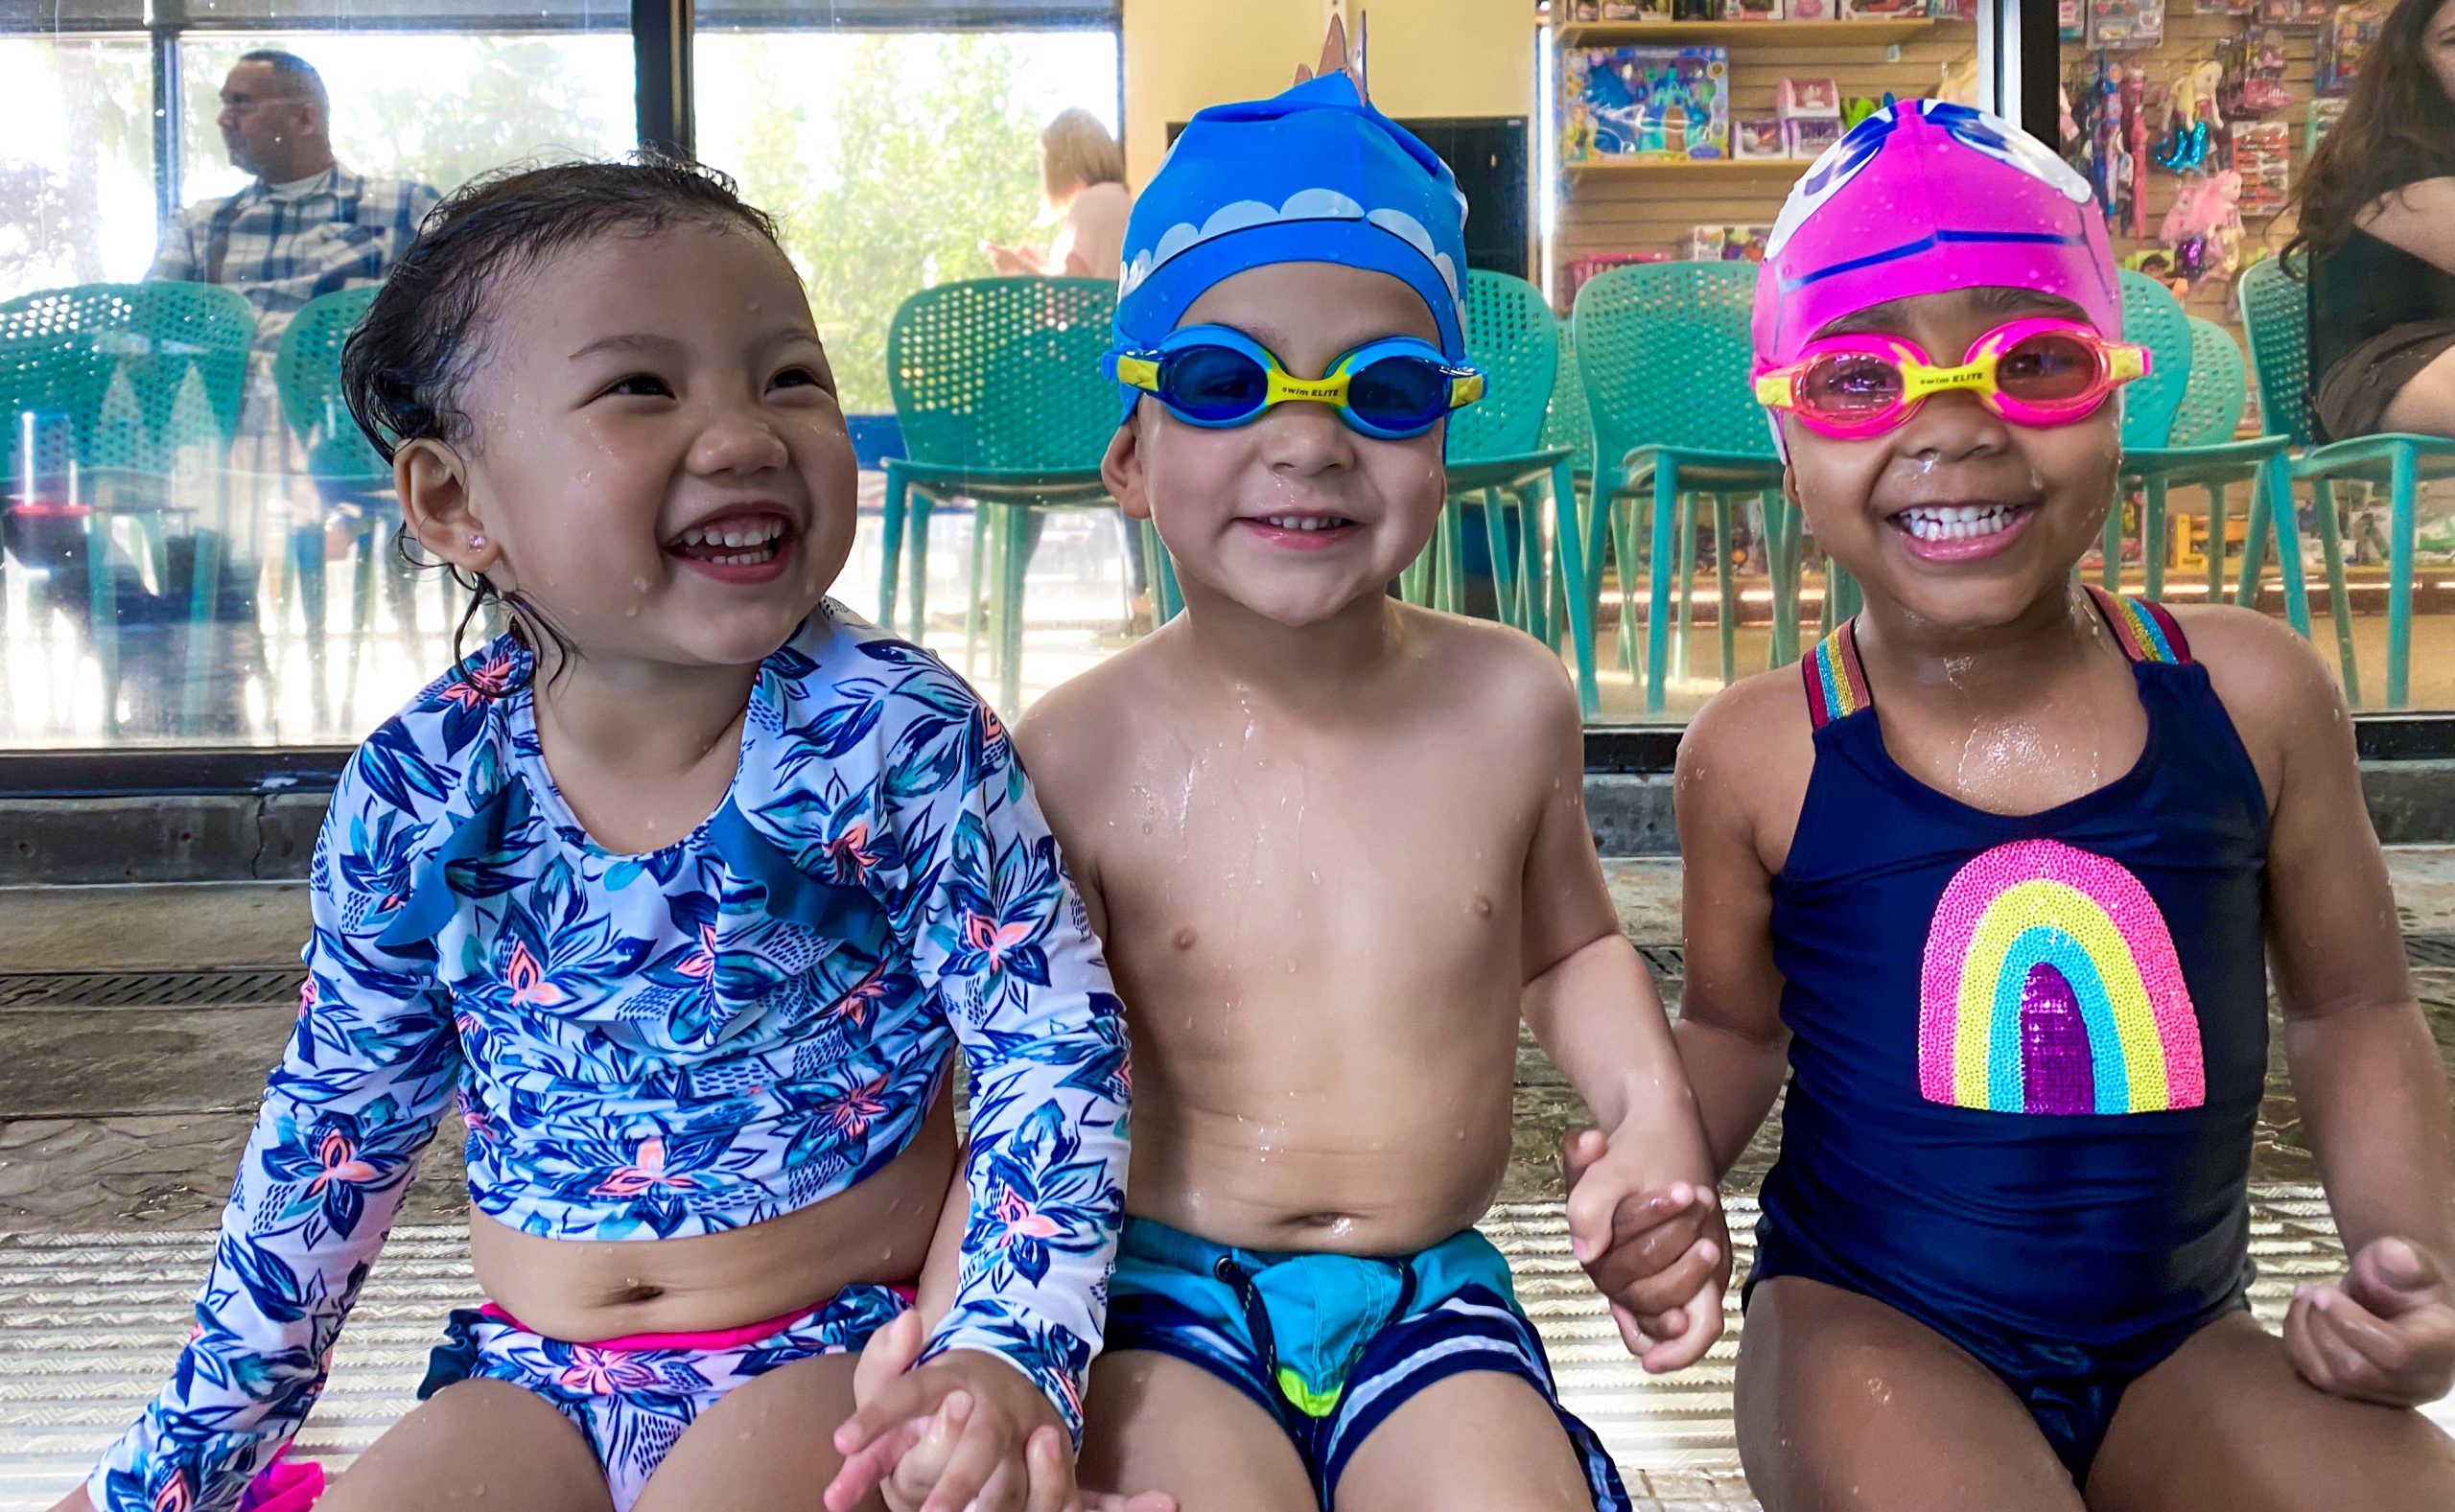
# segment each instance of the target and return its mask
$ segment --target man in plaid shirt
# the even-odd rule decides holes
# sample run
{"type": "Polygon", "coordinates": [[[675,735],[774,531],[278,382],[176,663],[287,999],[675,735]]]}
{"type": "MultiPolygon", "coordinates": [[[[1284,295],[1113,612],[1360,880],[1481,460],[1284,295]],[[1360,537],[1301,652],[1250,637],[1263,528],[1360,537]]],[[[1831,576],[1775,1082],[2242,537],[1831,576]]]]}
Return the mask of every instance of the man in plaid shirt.
{"type": "Polygon", "coordinates": [[[255,174],[257,181],[233,196],[190,205],[171,222],[149,278],[226,284],[246,296],[257,312],[256,351],[269,360],[292,314],[315,296],[376,281],[406,249],[439,197],[433,187],[405,180],[371,178],[352,173],[337,163],[329,135],[329,99],[314,67],[288,51],[263,50],[245,54],[224,81],[219,124],[232,164],[255,174]]]}

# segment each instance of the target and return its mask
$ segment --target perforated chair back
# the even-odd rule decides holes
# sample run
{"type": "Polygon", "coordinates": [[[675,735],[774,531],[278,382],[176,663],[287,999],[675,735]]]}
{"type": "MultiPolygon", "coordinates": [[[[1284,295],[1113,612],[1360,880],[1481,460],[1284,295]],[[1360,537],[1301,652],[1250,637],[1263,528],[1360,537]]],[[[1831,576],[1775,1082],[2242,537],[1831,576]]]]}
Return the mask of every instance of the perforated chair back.
{"type": "Polygon", "coordinates": [[[2297,448],[2311,442],[2311,427],[2307,409],[2309,372],[2307,286],[2285,269],[2280,259],[2270,258],[2246,268],[2237,281],[2237,295],[2248,335],[2252,367],[2260,393],[2263,428],[2267,433],[2284,435],[2297,448]]]}
{"type": "Polygon", "coordinates": [[[2189,383],[2174,420],[2167,446],[2189,447],[2221,444],[2234,440],[2248,393],[2247,364],[2241,345],[2223,327],[2198,317],[2190,317],[2193,355],[2189,383]]]}
{"type": "Polygon", "coordinates": [[[1120,409],[1116,387],[1101,376],[1101,359],[1109,348],[1115,303],[1113,285],[1102,280],[1022,277],[971,280],[926,289],[905,299],[890,326],[886,356],[889,384],[908,455],[914,462],[1012,473],[1094,471],[1117,425],[1120,409]]]}
{"type": "Polygon", "coordinates": [[[1771,460],[1776,454],[1764,412],[1752,398],[1750,324],[1756,268],[1747,263],[1687,262],[1630,266],[1602,272],[1579,288],[1571,326],[1589,405],[1599,461],[1616,467],[1627,451],[1647,445],[1771,460]]]}
{"type": "Polygon", "coordinates": [[[2121,442],[2135,450],[2165,447],[2190,381],[2194,347],[2189,316],[2167,286],[2134,270],[2122,269],[2120,275],[2125,340],[2146,347],[2153,356],[2150,372],[2121,389],[2121,442]]]}
{"type": "Polygon", "coordinates": [[[166,471],[186,447],[225,445],[236,428],[254,327],[253,310],[235,291],[203,283],[87,284],[33,293],[0,304],[0,391],[11,422],[0,439],[0,468],[14,468],[22,414],[62,416],[73,429],[75,456],[82,465],[166,471]]]}
{"type": "Polygon", "coordinates": [[[1466,462],[1520,455],[1538,450],[1558,367],[1559,324],[1536,288],[1522,279],[1480,268],[1467,273],[1465,327],[1469,358],[1486,376],[1484,397],[1450,419],[1446,449],[1450,461],[1466,462]]]}
{"type": "Polygon", "coordinates": [[[379,291],[375,285],[317,296],[300,309],[284,331],[275,359],[275,376],[285,421],[306,450],[312,473],[322,479],[388,477],[391,470],[357,424],[341,396],[340,357],[343,345],[379,291]]]}

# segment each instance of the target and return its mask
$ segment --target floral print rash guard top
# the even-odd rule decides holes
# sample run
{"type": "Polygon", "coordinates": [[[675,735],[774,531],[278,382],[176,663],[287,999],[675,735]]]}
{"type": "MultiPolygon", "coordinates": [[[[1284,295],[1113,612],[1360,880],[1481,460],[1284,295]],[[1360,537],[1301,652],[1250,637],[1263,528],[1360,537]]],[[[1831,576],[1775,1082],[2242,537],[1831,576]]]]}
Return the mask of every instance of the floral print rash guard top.
{"type": "Polygon", "coordinates": [[[856,1185],[904,1149],[963,1045],[971,1083],[969,1214],[956,1301],[929,1344],[997,1353],[1037,1382],[1079,1432],[1082,1380],[1100,1335],[1126,1160],[1127,1046],[1100,950],[997,718],[939,662],[828,603],[760,668],[729,797],[690,836],[652,854],[621,856],[594,844],[560,798],[540,755],[526,651],[496,640],[368,738],[341,777],[312,864],[314,931],[297,1023],[246,1147],[190,1338],[165,1389],[88,1483],[99,1507],[224,1509],[297,1429],[322,1384],[329,1353],[427,1144],[456,1089],[474,1205],[523,1232],[580,1241],[712,1234],[794,1211],[856,1185]]]}

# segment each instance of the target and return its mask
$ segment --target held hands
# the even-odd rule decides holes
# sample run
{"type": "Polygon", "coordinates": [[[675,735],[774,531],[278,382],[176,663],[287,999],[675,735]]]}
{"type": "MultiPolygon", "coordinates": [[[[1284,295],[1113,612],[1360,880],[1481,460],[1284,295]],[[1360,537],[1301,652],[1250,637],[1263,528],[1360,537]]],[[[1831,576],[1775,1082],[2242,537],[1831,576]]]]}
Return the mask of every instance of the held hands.
{"type": "Polygon", "coordinates": [[[834,1435],[844,1464],[823,1497],[828,1512],[848,1512],[875,1488],[894,1512],[1176,1512],[1173,1499],[1156,1494],[1128,1498],[1082,1493],[1076,1486],[1068,1436],[1046,1399],[1019,1371],[978,1351],[956,1349],[916,1369],[924,1337],[918,1314],[909,1312],[872,1337],[854,1369],[855,1414],[834,1435]]]}
{"type": "Polygon", "coordinates": [[[2444,1395],[2455,1383],[2455,1287],[2445,1260],[2402,1238],[2373,1240],[2355,1255],[2343,1281],[2300,1287],[2290,1304],[2283,1329],[2284,1347],[2297,1371],[2314,1386],[2340,1397],[2393,1407],[2416,1407],[2444,1395]]]}
{"type": "Polygon", "coordinates": [[[1566,1206],[1574,1254],[1608,1302],[1625,1346],[1650,1374],[1679,1370],[1700,1360],[1723,1330],[1722,1299],[1731,1270],[1729,1236],[1712,1186],[1684,1180],[1665,1182],[1647,1171],[1633,1150],[1613,1146],[1598,1129],[1573,1129],[1562,1141],[1562,1167],[1569,1188],[1566,1206]]]}

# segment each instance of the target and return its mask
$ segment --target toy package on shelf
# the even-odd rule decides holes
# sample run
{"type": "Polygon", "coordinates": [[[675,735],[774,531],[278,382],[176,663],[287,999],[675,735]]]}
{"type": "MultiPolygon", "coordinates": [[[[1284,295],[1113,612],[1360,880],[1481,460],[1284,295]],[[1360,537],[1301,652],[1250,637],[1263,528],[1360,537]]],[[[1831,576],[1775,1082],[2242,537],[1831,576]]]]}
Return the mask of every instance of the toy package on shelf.
{"type": "Polygon", "coordinates": [[[1834,19],[1835,10],[1835,0],[1787,0],[1787,18],[1793,21],[1828,21],[1834,19]]]}
{"type": "Polygon", "coordinates": [[[1933,17],[1939,20],[1974,21],[1976,15],[1977,0],[1933,0],[1931,11],[1933,17]]]}
{"type": "Polygon", "coordinates": [[[2334,97],[2350,95],[2365,55],[2375,44],[2384,14],[2376,6],[2366,4],[2339,4],[2319,35],[2316,51],[2314,90],[2317,95],[2334,97]]]}
{"type": "Polygon", "coordinates": [[[2234,168],[2241,177],[2239,210],[2245,218],[2274,217],[2283,211],[2290,198],[2290,127],[2283,121],[2246,124],[2234,130],[2234,168]]]}
{"type": "Polygon", "coordinates": [[[2163,39],[2164,0],[2088,0],[2088,41],[2093,48],[2139,49],[2159,46],[2163,39]]]}
{"type": "Polygon", "coordinates": [[[2332,11],[2333,0],[2257,0],[2253,15],[2259,24],[2300,28],[2303,27],[2314,28],[2325,24],[2332,11]]]}
{"type": "Polygon", "coordinates": [[[2221,73],[2216,93],[2218,108],[2225,117],[2236,120],[2265,118],[2287,109],[2293,98],[2284,81],[2286,59],[2283,34],[2274,26],[2255,26],[2238,36],[2220,43],[2217,58],[2221,73]]]}
{"type": "Polygon", "coordinates": [[[1839,120],[1841,112],[1841,97],[1836,81],[1828,77],[1786,77],[1778,82],[1776,96],[1777,115],[1784,120],[1815,119],[1839,120]]]}
{"type": "Polygon", "coordinates": [[[1672,18],[1672,0],[1577,0],[1573,18],[1579,22],[1667,21],[1672,18]]]}
{"type": "Polygon", "coordinates": [[[1720,0],[1720,19],[1731,21],[1779,21],[1785,18],[1785,0],[1720,0]]]}
{"type": "Polygon", "coordinates": [[[1564,50],[1561,70],[1562,162],[1624,156],[1654,161],[1727,158],[1729,151],[1728,53],[1721,47],[1623,47],[1564,50]]]}
{"type": "Polygon", "coordinates": [[[2319,145],[2342,119],[2350,102],[2342,98],[2314,98],[2310,103],[2303,132],[2303,147],[2305,157],[2316,151],[2319,145]]]}
{"type": "Polygon", "coordinates": [[[1772,232],[1769,225],[1741,224],[1737,225],[1699,225],[1693,227],[1688,249],[1689,261],[1735,261],[1761,262],[1765,255],[1765,243],[1772,232]]]}
{"type": "Polygon", "coordinates": [[[2083,40],[2085,36],[2085,18],[2083,0],[2058,0],[2058,31],[2059,40],[2069,42],[2083,40]]]}
{"type": "Polygon", "coordinates": [[[1782,120],[1767,117],[1740,119],[1733,123],[1732,141],[1734,158],[1741,161],[1781,160],[1790,156],[1782,120]]]}
{"type": "Polygon", "coordinates": [[[1573,303],[1577,293],[1583,284],[1598,274],[1619,267],[1671,261],[1671,254],[1661,251],[1592,253],[1571,260],[1565,267],[1566,296],[1573,303]]]}
{"type": "Polygon", "coordinates": [[[2251,15],[2256,0],[2192,0],[2191,10],[2194,14],[2215,14],[2251,15]]]}
{"type": "Polygon", "coordinates": [[[1841,18],[1846,20],[1868,19],[1926,19],[1931,15],[1930,0],[1840,0],[1841,18]]]}
{"type": "Polygon", "coordinates": [[[1794,159],[1812,160],[1842,138],[1845,130],[1838,120],[1802,119],[1783,122],[1783,128],[1788,154],[1794,159]]]}

